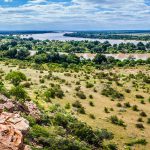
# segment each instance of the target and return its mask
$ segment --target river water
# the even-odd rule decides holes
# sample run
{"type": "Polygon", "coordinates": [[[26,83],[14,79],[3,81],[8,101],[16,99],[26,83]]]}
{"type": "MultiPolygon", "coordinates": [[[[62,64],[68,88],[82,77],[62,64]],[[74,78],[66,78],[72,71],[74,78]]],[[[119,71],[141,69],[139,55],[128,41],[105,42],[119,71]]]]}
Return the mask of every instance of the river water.
{"type": "MultiPolygon", "coordinates": [[[[111,40],[102,39],[98,39],[82,38],[70,37],[62,36],[67,32],[61,32],[59,33],[49,33],[39,34],[25,35],[21,35],[22,38],[26,38],[33,37],[34,39],[43,40],[48,40],[46,39],[50,40],[54,40],[65,41],[73,41],[71,40],[78,41],[82,41],[86,40],[91,41],[98,41],[102,42],[109,41],[111,45],[112,43],[112,45],[115,44],[126,43],[130,42],[136,44],[141,41],[132,40],[117,40],[109,39],[111,40]]],[[[146,41],[142,41],[145,45],[147,43],[146,41]]]]}

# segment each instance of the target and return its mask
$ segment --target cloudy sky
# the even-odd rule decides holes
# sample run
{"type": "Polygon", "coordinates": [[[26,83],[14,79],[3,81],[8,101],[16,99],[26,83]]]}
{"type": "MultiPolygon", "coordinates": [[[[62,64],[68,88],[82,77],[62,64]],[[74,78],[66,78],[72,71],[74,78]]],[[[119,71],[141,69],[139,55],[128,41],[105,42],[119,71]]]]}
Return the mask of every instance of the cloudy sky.
{"type": "Polygon", "coordinates": [[[0,0],[0,30],[96,30],[113,29],[111,30],[120,29],[150,29],[150,0],[0,0]]]}

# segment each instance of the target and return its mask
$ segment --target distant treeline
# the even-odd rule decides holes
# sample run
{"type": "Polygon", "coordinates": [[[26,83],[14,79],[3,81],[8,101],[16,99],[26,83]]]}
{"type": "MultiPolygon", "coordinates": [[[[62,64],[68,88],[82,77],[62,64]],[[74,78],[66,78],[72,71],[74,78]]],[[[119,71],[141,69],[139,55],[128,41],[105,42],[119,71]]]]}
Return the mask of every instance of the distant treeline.
{"type": "Polygon", "coordinates": [[[140,52],[148,52],[150,49],[150,43],[146,45],[145,45],[141,42],[140,42],[136,45],[132,44],[134,43],[130,43],[124,44],[122,43],[118,45],[112,45],[108,42],[107,41],[103,43],[102,43],[98,41],[68,41],[64,42],[60,41],[51,41],[47,40],[43,41],[37,40],[32,39],[34,38],[22,39],[16,36],[6,36],[5,38],[1,37],[0,40],[0,58],[1,60],[5,59],[9,59],[26,60],[29,62],[38,64],[49,63],[53,63],[60,64],[66,68],[67,67],[71,65],[73,65],[79,68],[84,65],[89,65],[101,67],[107,67],[120,66],[120,67],[128,65],[132,66],[146,64],[150,64],[150,59],[145,60],[140,60],[136,61],[131,58],[123,61],[117,60],[116,60],[112,57],[107,57],[101,54],[108,52],[114,51],[118,52],[129,51],[135,49],[135,51],[140,52]],[[74,53],[78,53],[76,52],[90,52],[97,53],[97,54],[93,60],[91,60],[81,59],[74,54],[74,53]],[[34,51],[37,53],[35,55],[31,56],[30,50],[34,51]],[[59,52],[65,52],[68,54],[61,53],[59,52]]]}
{"type": "Polygon", "coordinates": [[[149,41],[146,45],[142,42],[136,43],[138,44],[131,43],[127,43],[113,44],[113,45],[106,41],[102,43],[98,41],[64,41],[66,42],[60,41],[52,41],[46,40],[42,41],[38,40],[34,40],[33,38],[20,38],[17,36],[0,36],[0,52],[2,52],[8,50],[18,50],[20,49],[33,50],[37,51],[41,53],[46,52],[56,52],[75,53],[109,53],[107,54],[112,53],[110,54],[117,53],[149,53],[150,51],[150,43],[149,41]]]}
{"type": "Polygon", "coordinates": [[[105,31],[101,32],[103,31],[98,32],[98,31],[96,32],[89,31],[85,32],[80,32],[68,33],[64,34],[64,36],[73,37],[91,38],[96,39],[116,39],[120,40],[118,39],[125,40],[139,40],[146,41],[150,40],[150,31],[137,31],[139,32],[135,31],[121,31],[123,32],[119,31],[121,32],[117,31],[119,32],[115,31],[111,32],[112,31],[105,31]]]}
{"type": "Polygon", "coordinates": [[[0,35],[14,35],[27,34],[38,34],[51,33],[58,33],[54,31],[31,31],[33,30],[28,31],[24,31],[18,30],[20,31],[0,31],[0,35]]]}

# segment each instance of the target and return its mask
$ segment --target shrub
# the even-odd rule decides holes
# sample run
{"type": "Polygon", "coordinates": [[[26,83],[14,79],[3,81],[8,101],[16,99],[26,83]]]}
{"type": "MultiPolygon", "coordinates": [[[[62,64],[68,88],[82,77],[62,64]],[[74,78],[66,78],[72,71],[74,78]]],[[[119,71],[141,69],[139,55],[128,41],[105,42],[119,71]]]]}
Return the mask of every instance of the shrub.
{"type": "Polygon", "coordinates": [[[45,96],[46,100],[49,100],[51,98],[56,98],[54,97],[60,98],[60,99],[64,97],[64,93],[60,87],[61,86],[55,85],[53,85],[55,86],[49,89],[44,92],[44,98],[45,96]]]}
{"type": "Polygon", "coordinates": [[[115,98],[120,99],[124,99],[124,95],[121,93],[120,93],[112,88],[108,87],[104,89],[103,89],[101,93],[102,95],[113,98],[113,99],[117,99],[115,98]]]}
{"type": "Polygon", "coordinates": [[[122,107],[122,104],[121,103],[117,103],[116,107],[117,106],[118,107],[122,107]]]}
{"type": "Polygon", "coordinates": [[[110,113],[107,107],[105,107],[104,110],[105,113],[110,113]]]}
{"type": "Polygon", "coordinates": [[[129,89],[125,89],[126,94],[127,93],[131,93],[131,90],[129,89]]]}
{"type": "Polygon", "coordinates": [[[23,73],[18,71],[17,73],[17,71],[13,71],[13,72],[8,73],[6,77],[6,80],[10,80],[12,84],[16,85],[15,86],[19,85],[21,81],[25,81],[26,79],[25,73],[24,75],[23,73]]]}
{"type": "Polygon", "coordinates": [[[82,107],[81,103],[79,101],[75,101],[72,105],[73,107],[80,108],[82,107]]]}
{"type": "Polygon", "coordinates": [[[125,125],[123,120],[122,119],[118,119],[118,117],[116,116],[111,116],[110,119],[112,123],[120,126],[125,126],[123,127],[127,126],[125,125]]]}
{"type": "Polygon", "coordinates": [[[141,104],[145,104],[145,101],[143,100],[141,100],[141,104]]]}
{"type": "Polygon", "coordinates": [[[148,124],[150,124],[150,118],[148,118],[147,121],[148,124]]]}
{"type": "Polygon", "coordinates": [[[143,119],[142,118],[138,118],[137,122],[138,121],[139,122],[143,122],[143,119]]]}
{"type": "Polygon", "coordinates": [[[142,145],[146,145],[147,143],[146,139],[136,139],[138,140],[134,140],[130,142],[126,143],[126,145],[131,146],[133,146],[138,144],[142,145]]]}
{"type": "Polygon", "coordinates": [[[23,84],[23,87],[28,88],[30,88],[31,84],[32,83],[26,82],[23,84]]]}
{"type": "Polygon", "coordinates": [[[80,88],[82,87],[79,86],[75,88],[76,91],[80,91],[80,88]]]}
{"type": "Polygon", "coordinates": [[[96,93],[97,93],[97,89],[95,88],[92,90],[96,93]]]}
{"type": "Polygon", "coordinates": [[[89,98],[92,99],[93,99],[93,95],[89,95],[89,98]]]}
{"type": "Polygon", "coordinates": [[[0,80],[0,93],[8,97],[9,97],[9,93],[4,86],[4,85],[0,80]]]}
{"type": "Polygon", "coordinates": [[[43,79],[38,80],[41,82],[39,83],[45,83],[45,80],[43,79]]]}
{"type": "Polygon", "coordinates": [[[140,129],[144,129],[144,125],[142,123],[138,123],[137,122],[136,127],[140,129]]]}
{"type": "Polygon", "coordinates": [[[117,145],[113,143],[111,143],[107,145],[104,147],[104,150],[118,150],[117,145]]]}
{"type": "Polygon", "coordinates": [[[133,105],[132,110],[135,111],[139,111],[138,106],[137,105],[133,105]]]}
{"type": "Polygon", "coordinates": [[[78,112],[82,114],[85,114],[85,110],[81,103],[79,101],[75,101],[72,105],[74,107],[78,108],[77,111],[78,112]]]}
{"type": "Polygon", "coordinates": [[[138,94],[139,95],[135,95],[136,98],[139,99],[144,99],[144,97],[143,96],[138,94]]]}
{"type": "Polygon", "coordinates": [[[65,105],[65,109],[70,109],[71,108],[70,103],[68,103],[65,105]]]}
{"type": "Polygon", "coordinates": [[[126,103],[124,103],[124,107],[129,108],[131,107],[130,103],[128,102],[126,103]]]}
{"type": "Polygon", "coordinates": [[[91,88],[95,85],[94,84],[87,82],[86,83],[86,88],[91,88]]]}
{"type": "Polygon", "coordinates": [[[89,116],[91,119],[95,119],[95,116],[93,114],[89,114],[89,116]]]}
{"type": "Polygon", "coordinates": [[[85,109],[84,107],[80,107],[82,108],[78,108],[77,112],[81,114],[86,114],[85,109]]]}
{"type": "Polygon", "coordinates": [[[102,138],[100,139],[111,140],[114,138],[114,134],[112,132],[108,132],[107,129],[100,129],[102,130],[98,130],[97,133],[99,137],[100,137],[102,138]]]}
{"type": "Polygon", "coordinates": [[[89,103],[90,106],[94,107],[95,106],[93,102],[91,100],[89,103]]]}
{"type": "Polygon", "coordinates": [[[80,85],[80,81],[78,81],[77,80],[76,85],[80,85]]]}
{"type": "Polygon", "coordinates": [[[11,87],[10,93],[13,97],[14,95],[16,99],[19,100],[25,100],[27,97],[27,93],[21,86],[17,86],[12,88],[11,87]]]}
{"type": "Polygon", "coordinates": [[[75,94],[81,99],[86,99],[86,95],[81,91],[79,91],[75,94]]]}
{"type": "Polygon", "coordinates": [[[146,113],[143,111],[140,113],[140,116],[145,117],[147,117],[146,113]]]}

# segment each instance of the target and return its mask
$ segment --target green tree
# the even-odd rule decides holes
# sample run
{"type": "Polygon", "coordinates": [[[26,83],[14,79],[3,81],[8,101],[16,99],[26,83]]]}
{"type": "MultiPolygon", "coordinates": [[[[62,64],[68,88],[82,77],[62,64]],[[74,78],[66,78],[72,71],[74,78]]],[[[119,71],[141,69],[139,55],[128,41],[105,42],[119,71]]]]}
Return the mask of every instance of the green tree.
{"type": "Polygon", "coordinates": [[[14,95],[16,99],[19,100],[25,100],[27,97],[27,93],[21,86],[17,86],[12,88],[11,87],[10,93],[13,97],[14,95]]]}
{"type": "Polygon", "coordinates": [[[26,79],[25,73],[24,75],[22,72],[17,71],[13,71],[13,72],[8,73],[6,77],[6,80],[10,80],[12,84],[16,86],[19,85],[21,81],[25,81],[26,79]]]}

